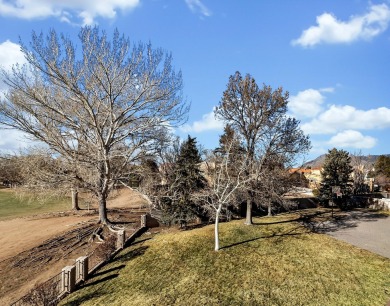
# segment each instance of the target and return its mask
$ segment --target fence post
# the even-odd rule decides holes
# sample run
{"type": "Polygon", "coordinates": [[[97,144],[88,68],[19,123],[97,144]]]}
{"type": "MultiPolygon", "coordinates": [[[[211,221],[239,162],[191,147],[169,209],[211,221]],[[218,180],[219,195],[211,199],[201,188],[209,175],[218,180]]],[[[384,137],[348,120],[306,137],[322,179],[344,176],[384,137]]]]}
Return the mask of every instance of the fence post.
{"type": "Polygon", "coordinates": [[[146,227],[147,215],[145,214],[146,215],[141,215],[141,228],[142,228],[146,227]]]}
{"type": "Polygon", "coordinates": [[[76,259],[76,281],[81,281],[79,280],[85,281],[87,280],[88,274],[88,258],[87,256],[83,256],[76,259]]]}
{"type": "Polygon", "coordinates": [[[76,270],[75,266],[67,266],[62,269],[61,285],[61,292],[66,292],[70,293],[74,291],[76,278],[76,270]]]}
{"type": "Polygon", "coordinates": [[[119,232],[118,230],[117,237],[117,249],[123,249],[125,244],[125,232],[124,230],[120,230],[119,232]]]}

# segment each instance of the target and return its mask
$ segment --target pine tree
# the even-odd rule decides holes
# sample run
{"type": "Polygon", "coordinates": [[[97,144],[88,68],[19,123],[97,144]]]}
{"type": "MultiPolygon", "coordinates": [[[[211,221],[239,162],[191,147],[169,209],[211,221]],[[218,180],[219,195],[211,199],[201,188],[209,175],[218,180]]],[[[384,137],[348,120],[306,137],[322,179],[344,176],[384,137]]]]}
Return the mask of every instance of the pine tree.
{"type": "Polygon", "coordinates": [[[325,161],[323,166],[323,170],[321,171],[322,181],[320,189],[320,197],[325,200],[332,200],[341,208],[345,208],[346,204],[346,200],[348,196],[352,194],[352,184],[351,175],[353,171],[351,164],[351,159],[347,151],[334,149],[328,151],[328,153],[325,158],[325,161]]]}
{"type": "Polygon", "coordinates": [[[220,137],[219,142],[219,146],[216,150],[222,153],[224,153],[232,151],[238,151],[242,149],[240,145],[239,139],[231,125],[227,124],[226,124],[224,128],[224,132],[220,137]]]}
{"type": "Polygon", "coordinates": [[[377,158],[375,165],[375,174],[378,175],[383,175],[387,177],[390,177],[390,156],[382,155],[377,158]]]}
{"type": "Polygon", "coordinates": [[[375,167],[374,165],[375,170],[374,175],[375,173],[375,180],[376,184],[380,186],[382,190],[389,190],[390,186],[390,156],[382,155],[380,156],[379,156],[375,163],[375,167]]]}
{"type": "Polygon", "coordinates": [[[175,167],[173,182],[174,185],[172,189],[175,195],[172,199],[171,204],[171,212],[180,223],[181,225],[185,225],[189,219],[192,219],[200,214],[197,203],[193,199],[192,194],[197,191],[205,187],[207,182],[200,169],[200,164],[202,161],[199,151],[197,147],[196,138],[191,138],[189,135],[188,138],[181,146],[178,158],[175,167]]]}
{"type": "Polygon", "coordinates": [[[228,162],[231,174],[234,174],[237,162],[239,164],[244,157],[245,151],[243,147],[239,136],[232,127],[231,125],[227,124],[224,128],[224,133],[220,136],[219,143],[219,147],[214,150],[217,155],[221,155],[221,157],[226,157],[228,162]],[[228,154],[230,156],[224,156],[228,154]]]}

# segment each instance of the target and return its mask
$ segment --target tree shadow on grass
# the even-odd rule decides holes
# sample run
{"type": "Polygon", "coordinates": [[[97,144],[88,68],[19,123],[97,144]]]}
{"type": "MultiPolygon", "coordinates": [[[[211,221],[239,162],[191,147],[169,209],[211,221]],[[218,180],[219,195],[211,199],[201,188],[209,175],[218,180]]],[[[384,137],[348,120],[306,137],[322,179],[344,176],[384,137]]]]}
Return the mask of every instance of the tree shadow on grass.
{"type": "Polygon", "coordinates": [[[201,222],[203,223],[196,224],[192,224],[185,226],[182,230],[186,231],[191,230],[202,228],[211,224],[210,222],[201,222]]]}
{"type": "Polygon", "coordinates": [[[257,226],[262,225],[272,225],[277,224],[290,223],[300,221],[301,217],[298,218],[289,220],[280,221],[270,222],[253,222],[252,226],[253,225],[257,226]]]}
{"type": "Polygon", "coordinates": [[[131,243],[131,246],[133,246],[144,242],[153,239],[151,238],[145,238],[145,239],[134,241],[136,242],[131,243]]]}
{"type": "Polygon", "coordinates": [[[113,262],[127,262],[135,258],[144,254],[149,247],[147,246],[141,246],[137,248],[136,248],[125,253],[121,255],[116,257],[113,262]]]}
{"type": "Polygon", "coordinates": [[[116,267],[111,268],[97,273],[93,274],[91,278],[95,278],[95,277],[110,273],[111,272],[123,269],[126,265],[122,264],[123,265],[120,265],[116,267]]]}
{"type": "Polygon", "coordinates": [[[81,285],[81,288],[89,287],[106,281],[110,280],[119,276],[119,271],[123,269],[127,265],[123,264],[139,256],[143,255],[148,248],[148,246],[141,246],[139,247],[129,251],[122,255],[115,257],[115,259],[111,261],[111,263],[120,262],[118,263],[123,263],[119,265],[106,270],[100,271],[92,275],[90,279],[85,283],[81,285]],[[96,278],[105,274],[110,274],[106,276],[102,278],[95,281],[93,280],[96,278]],[[113,271],[117,271],[117,273],[111,274],[109,273],[115,272],[113,271]]]}
{"type": "Polygon", "coordinates": [[[83,285],[83,288],[93,286],[103,282],[105,282],[109,280],[113,279],[119,276],[119,273],[115,273],[110,275],[109,275],[95,281],[89,282],[83,285]]]}
{"type": "Polygon", "coordinates": [[[236,246],[244,244],[263,239],[267,239],[280,237],[291,236],[299,236],[305,234],[310,233],[310,231],[302,231],[302,226],[298,226],[286,232],[282,233],[280,233],[274,232],[269,235],[265,236],[257,237],[243,241],[242,241],[225,246],[221,247],[220,250],[223,249],[227,249],[236,246]],[[296,230],[301,230],[297,233],[296,230]]]}
{"type": "Polygon", "coordinates": [[[219,249],[225,249],[244,244],[258,240],[262,239],[266,239],[278,237],[281,238],[287,236],[298,236],[312,232],[314,232],[313,227],[307,226],[306,225],[316,218],[318,218],[325,214],[330,213],[326,211],[311,211],[309,212],[303,211],[300,213],[300,217],[294,219],[288,220],[278,221],[272,222],[266,223],[268,222],[261,222],[253,223],[253,225],[257,226],[272,225],[288,223],[299,223],[299,225],[286,232],[274,232],[269,235],[265,236],[257,237],[243,241],[235,243],[225,246],[224,246],[219,249]]]}
{"type": "Polygon", "coordinates": [[[313,212],[312,210],[308,212],[308,211],[303,210],[299,212],[300,216],[297,218],[289,220],[278,221],[272,222],[255,222],[252,224],[257,226],[260,225],[268,225],[279,224],[288,223],[299,222],[307,219],[311,219],[319,216],[328,213],[327,211],[315,211],[313,212]]]}

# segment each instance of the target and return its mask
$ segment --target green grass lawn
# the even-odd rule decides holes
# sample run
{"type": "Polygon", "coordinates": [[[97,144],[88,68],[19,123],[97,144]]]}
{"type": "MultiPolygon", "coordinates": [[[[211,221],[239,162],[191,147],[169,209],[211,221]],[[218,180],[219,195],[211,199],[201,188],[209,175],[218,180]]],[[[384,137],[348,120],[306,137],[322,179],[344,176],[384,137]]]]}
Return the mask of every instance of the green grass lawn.
{"type": "Polygon", "coordinates": [[[71,209],[71,198],[57,198],[49,197],[42,199],[38,199],[34,197],[26,195],[18,195],[15,191],[7,189],[0,189],[0,220],[10,219],[12,218],[21,217],[43,213],[57,211],[63,211],[71,209]]]}
{"type": "Polygon", "coordinates": [[[390,260],[338,241],[326,235],[310,233],[296,221],[297,215],[289,214],[276,217],[255,219],[257,225],[245,226],[242,220],[222,224],[220,229],[222,249],[218,252],[213,251],[213,226],[187,231],[175,231],[143,236],[132,246],[122,251],[110,264],[106,266],[82,288],[62,301],[61,305],[267,305],[385,305],[390,299],[390,260]]]}

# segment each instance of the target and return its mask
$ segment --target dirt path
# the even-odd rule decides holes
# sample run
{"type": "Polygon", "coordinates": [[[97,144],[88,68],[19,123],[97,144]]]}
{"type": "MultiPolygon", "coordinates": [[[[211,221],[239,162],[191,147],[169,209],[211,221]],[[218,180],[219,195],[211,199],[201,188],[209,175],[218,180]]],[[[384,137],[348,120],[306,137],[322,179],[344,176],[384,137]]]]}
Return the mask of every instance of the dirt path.
{"type": "MultiPolygon", "coordinates": [[[[75,227],[79,226],[92,219],[97,219],[97,215],[86,215],[83,213],[64,213],[61,217],[61,213],[50,213],[39,216],[19,218],[4,221],[0,221],[0,244],[2,247],[0,253],[0,262],[6,259],[29,249],[50,238],[59,234],[70,230],[75,227]]],[[[136,193],[129,190],[125,189],[116,194],[113,199],[108,201],[107,208],[123,208],[130,207],[136,210],[145,206],[145,201],[136,193]]]]}
{"type": "Polygon", "coordinates": [[[20,218],[11,220],[0,221],[0,245],[2,246],[0,256],[0,262],[15,255],[27,250],[48,239],[63,232],[68,231],[75,227],[79,226],[92,218],[96,218],[96,216],[93,217],[89,216],[67,216],[63,217],[56,217],[41,219],[20,218]]]}
{"type": "MultiPolygon", "coordinates": [[[[18,268],[12,268],[12,259],[27,256],[31,257],[29,253],[34,254],[34,248],[46,241],[73,230],[82,227],[91,222],[98,219],[97,213],[90,213],[85,211],[75,212],[51,213],[30,217],[18,218],[4,221],[0,221],[0,244],[1,248],[0,253],[0,292],[7,292],[6,296],[0,293],[0,305],[6,305],[23,295],[35,284],[46,280],[50,277],[54,275],[65,265],[71,264],[75,260],[77,254],[72,254],[60,260],[53,260],[47,270],[30,276],[20,275],[30,269],[27,267],[18,272],[18,268]],[[11,292],[9,288],[9,280],[14,277],[17,278],[19,282],[11,292]],[[22,279],[25,279],[24,284],[22,279]]],[[[108,202],[107,206],[111,211],[112,221],[121,222],[136,222],[139,218],[140,213],[145,211],[145,201],[139,194],[126,189],[116,193],[114,198],[108,202]]],[[[54,248],[51,252],[58,253],[54,248]]],[[[35,270],[32,266],[30,270],[35,270]]],[[[134,226],[129,224],[130,227],[134,226]]]]}
{"type": "Polygon", "coordinates": [[[329,226],[329,230],[324,232],[338,239],[380,255],[390,258],[390,217],[371,212],[363,211],[352,211],[348,213],[349,216],[341,223],[337,223],[329,226]]]}

